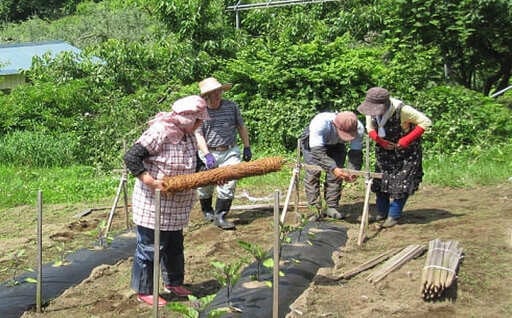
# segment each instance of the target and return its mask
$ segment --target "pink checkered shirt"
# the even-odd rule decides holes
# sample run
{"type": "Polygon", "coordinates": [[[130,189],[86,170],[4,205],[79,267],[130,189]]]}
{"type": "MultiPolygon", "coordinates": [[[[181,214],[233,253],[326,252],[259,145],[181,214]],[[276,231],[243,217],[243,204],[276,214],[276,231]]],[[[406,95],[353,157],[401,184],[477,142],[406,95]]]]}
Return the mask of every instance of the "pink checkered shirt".
{"type": "MultiPolygon", "coordinates": [[[[149,151],[150,155],[144,161],[144,165],[148,172],[156,179],[163,179],[164,176],[170,176],[194,173],[196,166],[197,143],[195,137],[191,134],[186,134],[176,145],[166,140],[162,140],[162,134],[154,129],[150,128],[137,141],[149,151]]],[[[164,231],[174,231],[183,229],[188,223],[191,210],[196,197],[196,191],[192,189],[186,191],[170,194],[162,193],[160,207],[161,214],[160,229],[164,231]]],[[[133,220],[135,224],[149,228],[154,229],[154,213],[155,209],[154,198],[155,192],[137,179],[135,183],[132,199],[133,220]]]]}

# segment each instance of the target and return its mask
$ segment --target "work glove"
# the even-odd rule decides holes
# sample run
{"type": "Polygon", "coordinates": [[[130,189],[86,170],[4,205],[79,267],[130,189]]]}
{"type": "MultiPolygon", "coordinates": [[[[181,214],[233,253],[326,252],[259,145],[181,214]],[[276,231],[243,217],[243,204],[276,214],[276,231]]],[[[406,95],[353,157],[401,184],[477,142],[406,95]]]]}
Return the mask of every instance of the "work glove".
{"type": "Polygon", "coordinates": [[[207,169],[211,169],[216,167],[216,161],[214,156],[210,153],[209,153],[205,155],[206,163],[206,165],[207,169]]]}
{"type": "Polygon", "coordinates": [[[250,161],[252,158],[252,153],[250,147],[244,147],[243,152],[243,160],[246,161],[250,161]]]}

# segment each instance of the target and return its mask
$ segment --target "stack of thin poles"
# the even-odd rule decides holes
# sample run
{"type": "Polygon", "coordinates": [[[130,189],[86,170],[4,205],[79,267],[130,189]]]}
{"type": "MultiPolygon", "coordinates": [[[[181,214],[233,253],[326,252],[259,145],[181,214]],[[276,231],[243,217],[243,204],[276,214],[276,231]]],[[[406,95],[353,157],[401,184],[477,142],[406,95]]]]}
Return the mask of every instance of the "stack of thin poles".
{"type": "Polygon", "coordinates": [[[455,280],[457,268],[462,256],[462,248],[459,248],[459,242],[450,240],[448,241],[442,241],[439,239],[430,240],[425,266],[423,270],[421,284],[421,291],[422,295],[425,300],[430,300],[441,297],[444,291],[450,287],[455,280]]]}
{"type": "Polygon", "coordinates": [[[404,264],[410,260],[419,256],[425,251],[426,247],[423,245],[413,245],[408,246],[395,255],[383,264],[377,269],[368,276],[367,279],[369,282],[376,283],[383,279],[390,273],[399,268],[404,264]]]}

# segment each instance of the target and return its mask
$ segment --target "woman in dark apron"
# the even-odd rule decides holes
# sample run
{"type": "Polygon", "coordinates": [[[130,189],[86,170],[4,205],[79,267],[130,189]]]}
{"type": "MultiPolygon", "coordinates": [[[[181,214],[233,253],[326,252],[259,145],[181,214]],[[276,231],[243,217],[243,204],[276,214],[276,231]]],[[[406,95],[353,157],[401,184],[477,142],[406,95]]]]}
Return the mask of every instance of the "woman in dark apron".
{"type": "Polygon", "coordinates": [[[391,227],[397,224],[409,196],[413,194],[418,188],[423,176],[422,159],[421,137],[425,130],[432,126],[429,118],[411,106],[405,104],[399,100],[391,97],[385,88],[375,87],[368,90],[365,101],[358,107],[358,111],[366,115],[366,126],[369,137],[375,141],[376,165],[375,172],[383,172],[382,180],[374,180],[371,191],[376,192],[377,220],[385,220],[382,227],[391,227]]]}

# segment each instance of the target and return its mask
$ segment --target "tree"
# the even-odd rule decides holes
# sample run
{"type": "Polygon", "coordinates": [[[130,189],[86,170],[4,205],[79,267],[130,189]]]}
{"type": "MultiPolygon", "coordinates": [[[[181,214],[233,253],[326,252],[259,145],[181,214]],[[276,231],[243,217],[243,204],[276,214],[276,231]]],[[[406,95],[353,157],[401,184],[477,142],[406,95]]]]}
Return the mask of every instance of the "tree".
{"type": "Polygon", "coordinates": [[[436,0],[407,0],[403,1],[386,1],[382,6],[388,17],[386,20],[387,32],[400,42],[418,41],[422,44],[439,48],[448,70],[447,74],[454,81],[468,88],[480,91],[487,95],[493,89],[497,90],[507,86],[510,80],[512,64],[512,2],[505,0],[445,0],[441,2],[436,0]]]}
{"type": "Polygon", "coordinates": [[[77,4],[81,2],[81,0],[2,0],[0,3],[0,20],[8,22],[16,22],[28,19],[33,16],[39,16],[45,18],[52,18],[71,13],[75,11],[77,4]]]}

